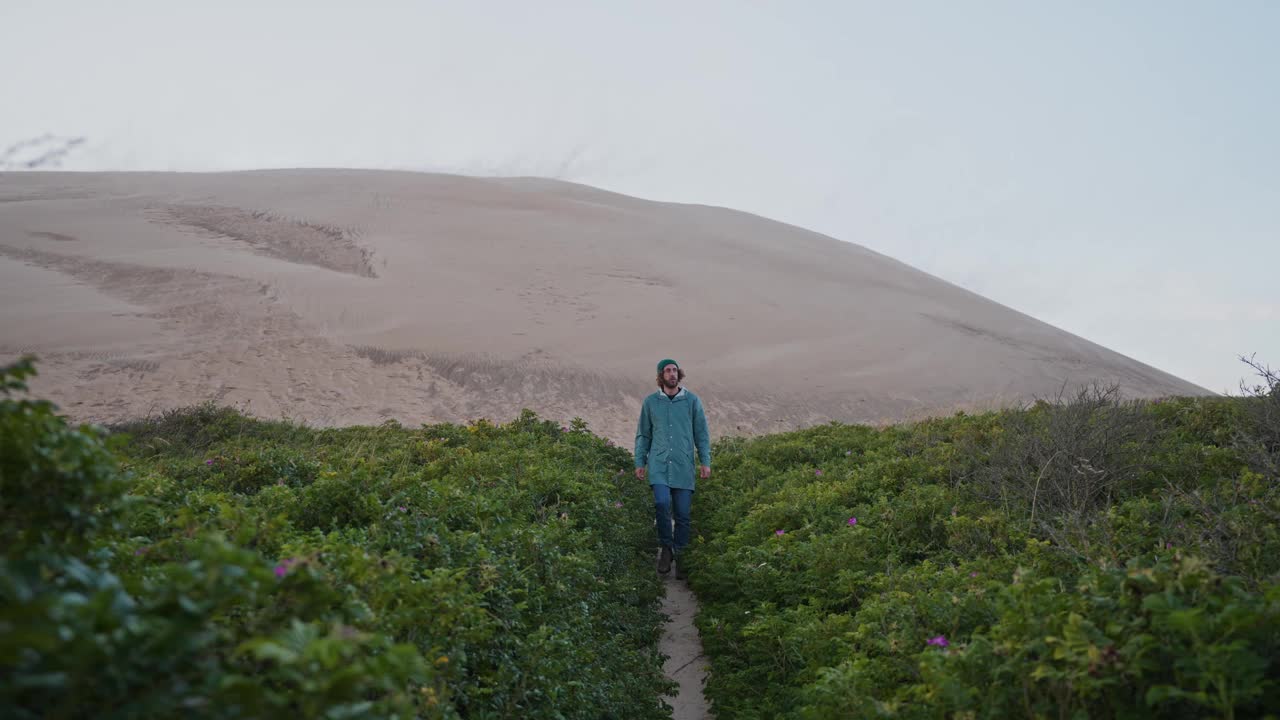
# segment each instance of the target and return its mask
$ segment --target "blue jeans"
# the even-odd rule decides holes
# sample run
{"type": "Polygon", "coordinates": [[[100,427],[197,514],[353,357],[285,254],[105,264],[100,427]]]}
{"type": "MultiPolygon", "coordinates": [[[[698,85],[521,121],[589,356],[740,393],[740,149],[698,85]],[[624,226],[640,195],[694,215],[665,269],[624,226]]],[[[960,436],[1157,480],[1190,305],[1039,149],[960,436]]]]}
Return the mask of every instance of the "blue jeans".
{"type": "Polygon", "coordinates": [[[677,554],[688,545],[690,535],[692,490],[675,488],[655,483],[652,487],[654,495],[656,523],[659,542],[663,547],[672,547],[677,554]],[[674,510],[674,542],[672,534],[672,518],[674,510]]]}

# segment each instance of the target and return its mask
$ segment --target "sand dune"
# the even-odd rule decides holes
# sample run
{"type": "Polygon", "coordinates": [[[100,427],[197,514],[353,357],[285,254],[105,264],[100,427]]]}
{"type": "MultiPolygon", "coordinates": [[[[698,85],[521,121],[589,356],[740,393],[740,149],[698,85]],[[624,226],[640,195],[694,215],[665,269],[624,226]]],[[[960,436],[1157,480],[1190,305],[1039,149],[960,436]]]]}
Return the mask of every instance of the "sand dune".
{"type": "Polygon", "coordinates": [[[525,406],[562,421],[579,415],[600,433],[629,444],[640,399],[652,389],[655,361],[675,356],[690,373],[686,384],[705,398],[715,435],[765,432],[829,421],[879,422],[1009,404],[1056,393],[1064,385],[1115,381],[1130,396],[1205,394],[1205,390],[864,248],[749,214],[711,207],[652,202],[577,185],[538,179],[488,179],[382,171],[292,170],[237,173],[0,173],[0,362],[30,351],[41,357],[36,388],[77,419],[110,422],[212,399],[266,418],[286,417],[318,425],[511,419],[525,406]]]}

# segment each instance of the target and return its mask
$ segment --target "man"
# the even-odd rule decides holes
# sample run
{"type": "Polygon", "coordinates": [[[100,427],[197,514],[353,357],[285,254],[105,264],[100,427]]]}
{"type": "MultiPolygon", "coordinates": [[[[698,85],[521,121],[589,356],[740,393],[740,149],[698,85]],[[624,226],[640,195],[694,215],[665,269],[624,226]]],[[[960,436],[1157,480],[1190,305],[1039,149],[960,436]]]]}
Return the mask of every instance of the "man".
{"type": "Polygon", "coordinates": [[[710,457],[709,434],[702,403],[698,397],[680,385],[686,374],[673,359],[664,359],[657,365],[659,390],[643,400],[637,431],[635,447],[636,478],[649,481],[654,494],[657,534],[661,548],[657,569],[663,575],[669,572],[674,558],[677,564],[677,577],[684,580],[686,571],[678,556],[689,543],[691,504],[695,483],[694,454],[696,450],[699,461],[698,478],[710,478],[710,457]],[[672,512],[675,518],[674,538],[672,532],[672,512]]]}

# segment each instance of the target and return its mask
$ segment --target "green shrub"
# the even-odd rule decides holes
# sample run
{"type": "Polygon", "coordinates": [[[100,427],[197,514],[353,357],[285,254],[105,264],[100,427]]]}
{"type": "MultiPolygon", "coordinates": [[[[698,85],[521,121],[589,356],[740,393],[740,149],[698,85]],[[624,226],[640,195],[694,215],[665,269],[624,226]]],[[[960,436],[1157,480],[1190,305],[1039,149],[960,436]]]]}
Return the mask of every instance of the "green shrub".
{"type": "Polygon", "coordinates": [[[970,713],[977,717],[1039,716],[1138,717],[1259,717],[1280,707],[1280,588],[1272,584],[1265,593],[1249,592],[1238,579],[1220,577],[1199,559],[1163,552],[1155,557],[1135,557],[1124,569],[1089,570],[1072,592],[1056,579],[1022,575],[997,595],[997,618],[986,632],[920,653],[922,682],[910,693],[926,705],[946,713],[970,713]]]}
{"type": "Polygon", "coordinates": [[[248,447],[229,457],[222,455],[206,458],[202,463],[204,470],[200,479],[206,484],[216,489],[245,494],[253,494],[265,487],[276,485],[303,487],[316,481],[322,467],[317,460],[287,447],[272,444],[264,447],[248,447]]]}
{"type": "Polygon", "coordinates": [[[0,544],[6,553],[14,554],[55,546],[72,551],[84,551],[95,532],[110,528],[119,515],[118,498],[125,485],[116,470],[114,458],[102,442],[103,432],[93,427],[70,428],[56,413],[56,408],[47,401],[13,398],[26,393],[26,379],[35,374],[33,362],[29,357],[0,370],[0,544]]]}
{"type": "Polygon", "coordinates": [[[350,428],[315,430],[253,420],[207,405],[124,426],[113,453],[100,430],[68,428],[48,403],[9,399],[32,369],[29,364],[5,372],[0,418],[4,555],[0,561],[0,715],[7,717],[221,717],[660,718],[670,713],[659,698],[674,686],[663,677],[658,653],[660,585],[652,570],[649,490],[617,471],[630,466],[630,455],[578,427],[568,433],[528,412],[512,425],[350,428]]]}
{"type": "Polygon", "coordinates": [[[1277,583],[1280,579],[1280,483],[1253,460],[1248,398],[1123,402],[1096,387],[1058,403],[1042,403],[1027,410],[948,418],[881,430],[831,425],[779,436],[722,441],[716,448],[717,480],[701,488],[690,580],[703,606],[697,622],[712,666],[705,689],[720,720],[747,718],[1094,716],[1259,716],[1280,709],[1275,684],[1277,583]]]}
{"type": "Polygon", "coordinates": [[[348,631],[344,616],[324,602],[325,586],[283,584],[262,557],[208,533],[185,534],[152,547],[123,539],[115,522],[128,504],[122,494],[128,482],[95,428],[69,428],[48,402],[12,398],[34,369],[26,362],[0,370],[0,434],[4,460],[0,468],[0,506],[4,511],[4,541],[0,561],[0,706],[4,716],[17,718],[264,717],[300,712],[306,717],[410,717],[422,706],[410,688],[430,682],[430,668],[410,645],[394,645],[387,637],[348,631]],[[304,610],[282,623],[245,622],[293,604],[304,610]]]}

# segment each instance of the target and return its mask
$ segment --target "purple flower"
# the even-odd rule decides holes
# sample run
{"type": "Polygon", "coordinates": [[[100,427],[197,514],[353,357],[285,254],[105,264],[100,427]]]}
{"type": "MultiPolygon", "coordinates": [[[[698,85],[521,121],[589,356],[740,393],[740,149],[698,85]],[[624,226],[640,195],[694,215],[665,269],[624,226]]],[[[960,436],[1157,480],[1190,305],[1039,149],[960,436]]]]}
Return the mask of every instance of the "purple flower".
{"type": "Polygon", "coordinates": [[[135,556],[140,556],[145,554],[149,551],[150,547],[141,547],[135,550],[135,556]]]}
{"type": "Polygon", "coordinates": [[[847,456],[851,456],[851,451],[846,451],[845,454],[847,456]]]}
{"type": "Polygon", "coordinates": [[[815,472],[815,477],[820,477],[824,474],[823,473],[821,469],[816,469],[815,472]]]}
{"type": "Polygon", "coordinates": [[[931,646],[948,647],[949,643],[945,636],[939,635],[928,640],[927,644],[931,646]]]}
{"type": "Polygon", "coordinates": [[[206,466],[211,466],[214,461],[211,457],[210,459],[206,459],[205,462],[206,466]]]}
{"type": "Polygon", "coordinates": [[[617,501],[613,504],[615,508],[619,508],[623,507],[623,503],[621,501],[617,501]]]}
{"type": "Polygon", "coordinates": [[[283,560],[274,568],[274,572],[277,578],[283,578],[289,571],[292,565],[298,562],[293,558],[288,558],[283,560]]]}
{"type": "Polygon", "coordinates": [[[855,517],[850,517],[847,522],[848,526],[853,526],[857,524],[857,518],[855,517]]]}
{"type": "Polygon", "coordinates": [[[775,531],[775,535],[778,536],[782,536],[785,534],[785,530],[781,529],[779,529],[775,531]]]}
{"type": "Polygon", "coordinates": [[[406,513],[408,512],[408,508],[407,507],[402,505],[403,506],[398,506],[399,511],[406,513]]]}
{"type": "Polygon", "coordinates": [[[972,571],[971,573],[970,571],[969,577],[974,578],[975,578],[979,575],[976,571],[972,571]]]}

